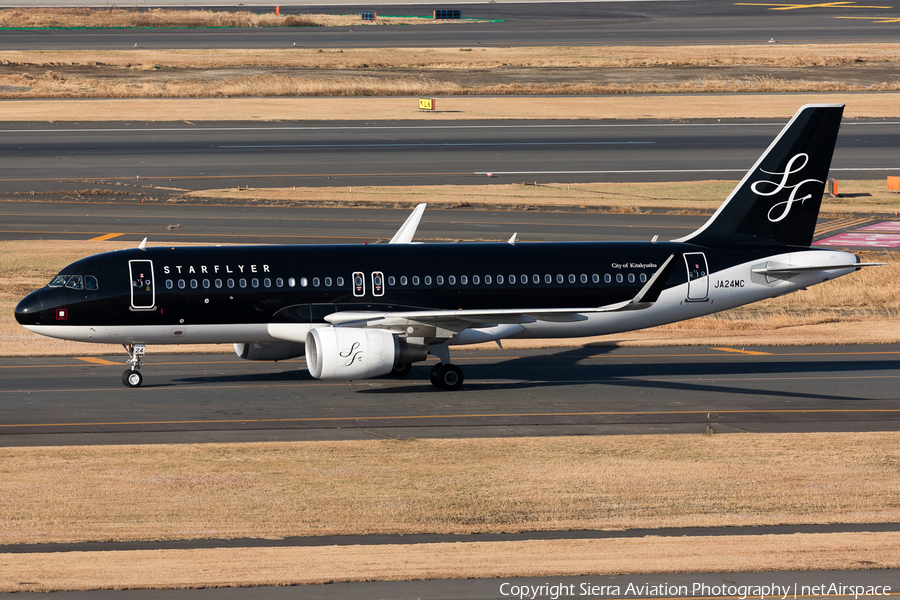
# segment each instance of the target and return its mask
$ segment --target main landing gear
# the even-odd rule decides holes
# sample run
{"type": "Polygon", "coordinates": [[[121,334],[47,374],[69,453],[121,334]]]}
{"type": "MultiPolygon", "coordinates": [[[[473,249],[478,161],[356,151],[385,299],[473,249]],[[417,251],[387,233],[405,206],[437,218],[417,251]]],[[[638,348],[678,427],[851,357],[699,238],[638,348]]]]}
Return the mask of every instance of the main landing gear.
{"type": "Polygon", "coordinates": [[[463,373],[460,368],[453,364],[436,363],[430,373],[430,379],[432,384],[436,387],[443,390],[453,391],[457,390],[462,386],[464,379],[463,373]]]}
{"type": "Polygon", "coordinates": [[[125,363],[131,367],[124,371],[122,377],[122,382],[126,387],[133,388],[138,388],[142,383],[143,377],[139,370],[143,364],[142,359],[145,353],[145,344],[132,344],[126,345],[122,344],[130,358],[125,363]]]}
{"type": "Polygon", "coordinates": [[[455,365],[450,363],[449,348],[448,343],[436,345],[431,345],[427,348],[429,353],[438,357],[441,362],[433,366],[430,375],[430,380],[432,384],[439,389],[450,391],[458,390],[462,386],[464,379],[461,369],[455,365]]]}

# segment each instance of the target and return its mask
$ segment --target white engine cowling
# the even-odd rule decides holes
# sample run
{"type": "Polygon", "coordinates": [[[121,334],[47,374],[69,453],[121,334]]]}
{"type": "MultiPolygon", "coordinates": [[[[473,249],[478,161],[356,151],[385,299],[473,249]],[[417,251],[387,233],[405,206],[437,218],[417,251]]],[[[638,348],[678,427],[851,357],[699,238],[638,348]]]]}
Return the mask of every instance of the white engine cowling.
{"type": "Polygon", "coordinates": [[[427,352],[424,346],[410,346],[389,331],[365,329],[349,327],[321,327],[310,330],[306,338],[307,363],[310,374],[316,379],[361,379],[377,377],[388,373],[397,365],[425,360],[427,352]]]}
{"type": "Polygon", "coordinates": [[[246,360],[263,361],[271,361],[284,360],[292,358],[299,357],[304,355],[304,346],[302,343],[286,342],[277,342],[275,343],[235,343],[234,348],[237,355],[241,358],[246,360]]]}

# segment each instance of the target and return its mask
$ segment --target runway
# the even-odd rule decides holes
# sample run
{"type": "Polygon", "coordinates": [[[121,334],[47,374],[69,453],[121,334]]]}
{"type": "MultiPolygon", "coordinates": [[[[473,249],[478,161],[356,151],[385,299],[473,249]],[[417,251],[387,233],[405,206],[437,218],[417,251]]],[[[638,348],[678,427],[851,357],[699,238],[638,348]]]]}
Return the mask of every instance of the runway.
{"type": "Polygon", "coordinates": [[[900,423],[896,386],[900,376],[900,348],[893,346],[838,346],[832,347],[720,348],[589,348],[455,352],[453,358],[466,372],[466,382],[460,392],[439,392],[428,383],[429,362],[416,365],[408,378],[342,382],[312,380],[300,360],[271,363],[247,362],[232,355],[166,356],[147,353],[144,387],[132,391],[123,387],[118,379],[124,367],[118,357],[42,358],[0,358],[0,446],[399,438],[701,433],[709,426],[714,432],[898,431],[900,423]]]}
{"type": "MultiPolygon", "coordinates": [[[[691,181],[713,179],[739,180],[786,123],[767,120],[730,120],[726,123],[711,119],[691,122],[492,121],[439,124],[416,122],[340,122],[148,124],[2,123],[0,129],[0,190],[7,192],[52,192],[120,184],[118,190],[152,194],[145,186],[193,190],[251,185],[255,187],[478,184],[536,182],[573,183],[599,181],[691,181]]],[[[900,122],[862,119],[844,121],[832,165],[832,176],[839,179],[879,179],[900,170],[900,122]]]]}
{"type": "MultiPolygon", "coordinates": [[[[805,43],[893,42],[897,40],[899,7],[853,2],[799,6],[792,10],[776,10],[769,4],[706,1],[701,2],[489,3],[453,5],[467,18],[502,20],[498,22],[406,27],[347,27],[167,30],[123,30],[9,31],[0,37],[0,50],[124,49],[135,47],[158,49],[185,48],[318,48],[524,46],[574,46],[615,44],[646,45],[694,44],[805,43]]],[[[448,5],[423,4],[342,4],[280,6],[281,14],[316,12],[350,14],[373,10],[381,15],[431,16],[433,10],[448,5]]],[[[167,0],[121,4],[146,6],[167,5],[167,0]]],[[[274,12],[274,5],[254,5],[256,12],[274,12]]],[[[222,2],[205,3],[201,0],[192,3],[209,9],[222,2]]],[[[98,4],[79,0],[78,6],[98,4]]],[[[6,5],[15,5],[17,0],[7,0],[6,5]]]]}

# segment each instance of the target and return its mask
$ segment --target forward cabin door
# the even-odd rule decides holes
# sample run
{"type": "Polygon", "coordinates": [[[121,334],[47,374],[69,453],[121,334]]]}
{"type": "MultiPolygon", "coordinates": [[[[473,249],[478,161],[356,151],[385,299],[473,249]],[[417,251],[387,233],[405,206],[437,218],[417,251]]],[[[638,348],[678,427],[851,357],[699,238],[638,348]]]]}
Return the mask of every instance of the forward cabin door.
{"type": "Polygon", "coordinates": [[[684,258],[686,263],[688,278],[688,286],[687,301],[706,301],[708,297],[709,284],[708,269],[705,253],[699,252],[697,253],[685,253],[684,258]]]}
{"type": "Polygon", "coordinates": [[[129,267],[131,282],[130,308],[133,310],[151,310],[155,309],[155,285],[152,260],[129,260],[129,267]]]}

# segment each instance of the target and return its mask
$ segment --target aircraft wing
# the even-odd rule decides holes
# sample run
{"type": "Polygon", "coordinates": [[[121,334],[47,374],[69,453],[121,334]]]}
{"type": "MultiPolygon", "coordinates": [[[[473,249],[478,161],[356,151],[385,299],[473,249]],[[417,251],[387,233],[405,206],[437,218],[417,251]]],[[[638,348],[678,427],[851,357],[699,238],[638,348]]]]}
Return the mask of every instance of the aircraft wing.
{"type": "Polygon", "coordinates": [[[418,310],[393,312],[365,311],[341,311],[326,316],[325,320],[335,326],[344,327],[373,328],[401,331],[414,326],[438,327],[454,334],[473,327],[480,328],[505,324],[522,324],[540,321],[551,322],[575,322],[587,320],[589,314],[648,309],[655,303],[680,253],[674,253],[667,259],[633,298],[629,300],[598,307],[568,308],[432,310],[418,310]]]}

